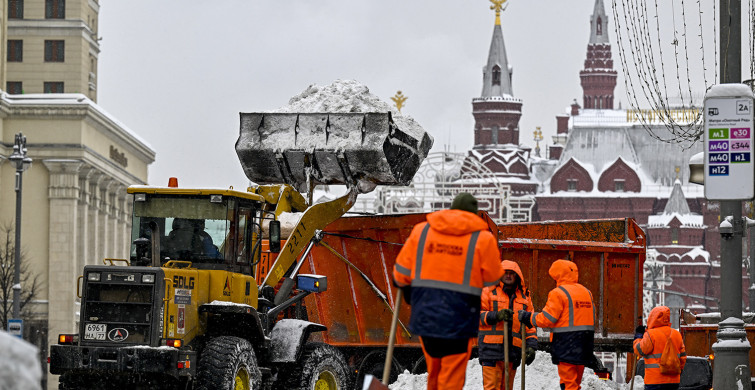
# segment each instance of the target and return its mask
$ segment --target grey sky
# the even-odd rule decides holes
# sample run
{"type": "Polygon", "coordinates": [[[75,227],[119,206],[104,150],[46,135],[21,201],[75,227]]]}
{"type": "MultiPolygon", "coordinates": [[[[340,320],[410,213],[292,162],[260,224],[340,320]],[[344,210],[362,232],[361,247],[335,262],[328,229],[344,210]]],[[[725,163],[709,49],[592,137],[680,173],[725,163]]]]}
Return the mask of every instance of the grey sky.
{"type": "MultiPolygon", "coordinates": [[[[157,159],[150,169],[149,184],[165,185],[169,176],[178,176],[181,186],[245,187],[248,182],[239,165],[233,146],[238,135],[238,112],[263,111],[280,107],[311,84],[327,85],[337,79],[354,79],[368,86],[371,92],[387,102],[399,89],[409,98],[402,112],[415,118],[435,139],[435,152],[447,147],[460,152],[472,147],[473,134],[472,99],[480,95],[482,87],[482,68],[486,61],[494,24],[494,13],[488,0],[411,0],[349,1],[229,0],[206,2],[190,0],[133,0],[101,2],[100,19],[99,104],[147,141],[157,152],[157,159]]],[[[510,0],[501,20],[509,59],[513,67],[513,94],[524,101],[520,131],[522,143],[534,145],[531,132],[541,125],[547,145],[555,131],[555,116],[582,95],[579,77],[586,51],[593,0],[510,0]]],[[[620,68],[616,101],[627,107],[621,72],[620,68]]],[[[609,19],[610,40],[615,44],[613,17],[609,19]]],[[[606,0],[606,11],[610,14],[611,0],[606,0]]],[[[618,64],[616,47],[612,56],[618,64]]]]}

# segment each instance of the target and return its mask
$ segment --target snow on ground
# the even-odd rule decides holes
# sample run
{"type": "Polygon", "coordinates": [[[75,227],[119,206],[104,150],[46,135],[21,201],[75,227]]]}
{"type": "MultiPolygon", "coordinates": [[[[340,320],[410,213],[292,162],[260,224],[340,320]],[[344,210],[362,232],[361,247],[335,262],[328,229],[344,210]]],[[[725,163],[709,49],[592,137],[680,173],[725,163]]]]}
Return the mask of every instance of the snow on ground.
{"type": "Polygon", "coordinates": [[[39,359],[39,350],[35,346],[4,331],[0,330],[0,389],[7,390],[31,390],[40,388],[42,371],[39,359]]]}
{"type": "MultiPolygon", "coordinates": [[[[559,380],[556,365],[552,364],[550,354],[538,351],[534,362],[526,368],[525,377],[526,390],[559,389],[559,380]]],[[[626,390],[630,389],[630,384],[620,384],[613,381],[600,380],[590,369],[586,368],[584,374],[582,384],[582,390],[626,390]]],[[[414,390],[427,389],[427,374],[413,375],[407,371],[399,375],[398,380],[388,387],[392,390],[414,390]]],[[[482,369],[477,359],[471,359],[467,365],[466,382],[463,390],[478,390],[483,388],[482,375],[482,369]]],[[[644,383],[640,376],[635,378],[633,390],[644,390],[644,383]]],[[[514,382],[514,389],[521,389],[520,370],[517,370],[514,382]]]]}

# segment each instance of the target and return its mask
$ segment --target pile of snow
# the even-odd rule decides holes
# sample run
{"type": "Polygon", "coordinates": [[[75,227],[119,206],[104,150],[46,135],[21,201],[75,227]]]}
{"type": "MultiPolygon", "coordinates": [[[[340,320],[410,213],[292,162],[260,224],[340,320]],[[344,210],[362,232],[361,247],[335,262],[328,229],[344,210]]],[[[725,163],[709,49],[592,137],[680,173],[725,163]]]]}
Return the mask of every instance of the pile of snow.
{"type": "Polygon", "coordinates": [[[354,80],[337,80],[326,86],[312,84],[301,93],[291,98],[288,105],[279,108],[270,112],[285,113],[360,113],[379,112],[384,113],[391,112],[394,121],[399,129],[411,135],[420,141],[425,133],[422,128],[412,117],[403,115],[394,107],[371,94],[368,87],[354,80]]]}
{"type": "Polygon", "coordinates": [[[42,371],[39,359],[39,351],[37,347],[4,331],[0,330],[0,389],[16,390],[39,389],[41,386],[42,371]]]}
{"type": "MultiPolygon", "coordinates": [[[[550,354],[538,351],[535,361],[531,365],[526,366],[525,379],[525,389],[539,390],[544,389],[559,389],[559,379],[556,365],[552,364],[550,354]]],[[[630,384],[624,384],[599,379],[590,368],[585,368],[581,386],[582,390],[626,390],[630,389],[630,384]]],[[[427,389],[427,374],[413,375],[407,371],[399,375],[398,380],[388,387],[392,390],[414,390],[427,389]]],[[[471,359],[467,365],[466,380],[464,390],[478,390],[483,388],[482,369],[477,359],[471,359]]],[[[633,390],[644,390],[644,383],[642,377],[636,376],[633,390]]],[[[514,382],[514,389],[521,389],[520,369],[518,369],[514,382]]]]}

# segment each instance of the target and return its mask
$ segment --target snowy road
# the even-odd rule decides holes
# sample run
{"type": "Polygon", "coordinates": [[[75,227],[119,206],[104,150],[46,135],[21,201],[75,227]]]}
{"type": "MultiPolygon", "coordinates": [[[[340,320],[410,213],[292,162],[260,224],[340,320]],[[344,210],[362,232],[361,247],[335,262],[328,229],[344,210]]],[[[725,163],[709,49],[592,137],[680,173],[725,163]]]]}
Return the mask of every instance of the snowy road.
{"type": "MultiPolygon", "coordinates": [[[[558,389],[560,385],[556,366],[552,364],[550,354],[543,352],[538,352],[535,361],[527,367],[525,375],[525,384],[527,390],[558,389]]],[[[630,384],[620,384],[613,381],[600,380],[590,369],[585,369],[582,385],[582,390],[629,390],[630,384]]],[[[406,371],[399,376],[397,381],[389,386],[391,390],[425,390],[427,383],[427,374],[411,375],[406,371]]],[[[468,362],[466,383],[463,390],[479,390],[483,388],[482,379],[482,370],[477,359],[473,359],[468,362]]],[[[645,388],[641,377],[636,377],[634,386],[634,390],[641,390],[645,388]]],[[[521,390],[520,370],[518,370],[514,383],[514,390],[521,390]]]]}

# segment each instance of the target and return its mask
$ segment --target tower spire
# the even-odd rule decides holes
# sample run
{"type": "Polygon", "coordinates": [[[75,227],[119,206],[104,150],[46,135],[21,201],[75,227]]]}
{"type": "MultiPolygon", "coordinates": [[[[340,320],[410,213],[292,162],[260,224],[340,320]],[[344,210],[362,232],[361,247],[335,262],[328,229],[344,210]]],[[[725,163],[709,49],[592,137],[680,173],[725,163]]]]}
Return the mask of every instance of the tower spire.
{"type": "Polygon", "coordinates": [[[501,24],[500,17],[500,13],[506,8],[502,5],[508,0],[489,0],[492,4],[490,7],[491,10],[495,10],[496,17],[495,21],[495,25],[500,26],[501,24]]]}
{"type": "Polygon", "coordinates": [[[583,90],[583,108],[588,109],[614,109],[614,91],[616,84],[617,73],[613,68],[613,62],[611,52],[611,45],[608,35],[608,17],[602,0],[595,0],[593,13],[590,19],[590,36],[587,49],[587,54],[584,64],[584,68],[580,73],[581,83],[583,90]]]}

